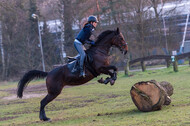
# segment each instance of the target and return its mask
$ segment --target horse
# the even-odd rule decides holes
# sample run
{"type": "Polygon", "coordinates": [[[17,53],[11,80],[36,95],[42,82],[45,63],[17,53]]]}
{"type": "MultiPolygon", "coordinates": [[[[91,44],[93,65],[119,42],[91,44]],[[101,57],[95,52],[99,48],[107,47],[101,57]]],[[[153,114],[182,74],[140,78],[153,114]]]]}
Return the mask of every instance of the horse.
{"type": "Polygon", "coordinates": [[[45,72],[37,70],[32,70],[24,74],[24,75],[20,80],[18,84],[17,91],[17,96],[20,98],[24,97],[23,96],[23,92],[26,87],[30,81],[35,78],[45,78],[46,76],[46,85],[48,93],[41,101],[40,104],[40,109],[39,116],[40,120],[45,121],[50,121],[50,118],[47,117],[45,113],[45,106],[50,102],[56,98],[61,92],[64,86],[72,86],[81,85],[91,80],[97,76],[101,74],[105,74],[110,76],[105,80],[102,78],[97,82],[106,84],[110,82],[111,86],[112,85],[114,84],[116,79],[117,79],[117,70],[116,66],[110,65],[109,56],[110,47],[115,46],[123,52],[123,54],[126,54],[128,50],[128,46],[124,39],[123,34],[119,31],[119,27],[115,30],[107,30],[101,33],[97,38],[95,45],[91,45],[87,50],[87,54],[91,52],[91,57],[93,58],[93,62],[91,64],[97,75],[95,75],[87,69],[85,69],[86,76],[84,77],[79,77],[79,73],[72,73],[70,68],[68,67],[74,66],[73,63],[68,63],[64,65],[58,67],[49,72],[45,72]]]}

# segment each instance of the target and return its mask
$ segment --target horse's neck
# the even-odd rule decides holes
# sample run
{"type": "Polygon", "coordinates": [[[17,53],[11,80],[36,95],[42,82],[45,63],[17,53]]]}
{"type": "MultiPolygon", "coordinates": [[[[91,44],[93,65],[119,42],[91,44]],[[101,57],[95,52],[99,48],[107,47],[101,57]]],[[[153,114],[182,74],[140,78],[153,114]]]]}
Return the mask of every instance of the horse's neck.
{"type": "Polygon", "coordinates": [[[106,55],[108,55],[111,47],[111,45],[109,41],[110,41],[112,40],[107,40],[107,41],[96,43],[98,44],[94,46],[93,50],[97,51],[106,55]]]}
{"type": "Polygon", "coordinates": [[[108,55],[110,50],[111,46],[105,46],[107,45],[100,47],[96,50],[98,50],[105,54],[106,55],[108,55]]]}

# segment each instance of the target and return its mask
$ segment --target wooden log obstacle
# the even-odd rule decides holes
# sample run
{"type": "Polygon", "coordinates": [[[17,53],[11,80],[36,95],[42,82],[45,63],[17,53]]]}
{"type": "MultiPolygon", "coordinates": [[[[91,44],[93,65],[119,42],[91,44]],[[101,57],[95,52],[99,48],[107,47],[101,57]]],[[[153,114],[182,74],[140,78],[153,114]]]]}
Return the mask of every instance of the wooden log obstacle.
{"type": "Polygon", "coordinates": [[[163,105],[169,105],[171,102],[170,96],[173,94],[173,87],[170,83],[165,81],[161,82],[160,83],[154,80],[150,80],[152,81],[145,81],[139,82],[133,85],[130,91],[131,97],[133,101],[136,106],[140,111],[147,112],[152,111],[159,110],[161,109],[163,105]]]}

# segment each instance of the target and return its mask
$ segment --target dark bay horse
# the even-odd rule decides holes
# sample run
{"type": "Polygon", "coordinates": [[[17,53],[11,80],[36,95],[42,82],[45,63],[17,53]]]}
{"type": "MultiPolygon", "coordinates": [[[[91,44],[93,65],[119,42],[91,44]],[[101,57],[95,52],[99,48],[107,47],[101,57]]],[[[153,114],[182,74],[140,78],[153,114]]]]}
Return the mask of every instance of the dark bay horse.
{"type": "MultiPolygon", "coordinates": [[[[40,120],[47,121],[51,118],[47,118],[44,109],[46,105],[58,96],[61,92],[64,86],[68,85],[71,86],[77,85],[81,85],[91,80],[95,77],[88,69],[85,69],[86,75],[85,77],[79,77],[79,74],[73,74],[70,70],[68,66],[68,64],[64,65],[56,68],[49,72],[45,72],[36,70],[32,70],[26,73],[23,77],[19,82],[18,85],[17,96],[22,99],[24,89],[25,89],[27,85],[32,79],[37,78],[45,78],[46,76],[46,84],[48,93],[45,97],[45,98],[41,100],[40,112],[39,116],[40,120]]],[[[118,30],[108,30],[103,32],[99,35],[95,45],[91,46],[87,51],[87,53],[90,52],[92,53],[92,58],[94,59],[92,65],[98,75],[102,74],[106,74],[110,76],[111,77],[104,80],[101,78],[98,82],[106,84],[110,82],[112,86],[117,78],[117,69],[115,66],[111,66],[109,62],[109,54],[108,56],[109,51],[112,46],[116,46],[118,48],[125,54],[127,53],[128,49],[127,43],[124,40],[122,33],[121,34],[118,28],[116,29],[118,30]]]]}

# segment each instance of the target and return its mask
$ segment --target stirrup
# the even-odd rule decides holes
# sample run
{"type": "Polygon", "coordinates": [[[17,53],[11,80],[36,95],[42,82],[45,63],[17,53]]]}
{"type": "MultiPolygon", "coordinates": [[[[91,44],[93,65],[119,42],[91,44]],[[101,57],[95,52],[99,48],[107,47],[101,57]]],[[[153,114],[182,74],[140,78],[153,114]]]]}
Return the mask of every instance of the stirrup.
{"type": "Polygon", "coordinates": [[[73,73],[75,73],[77,70],[77,62],[75,62],[72,70],[70,71],[73,73]]]}
{"type": "Polygon", "coordinates": [[[74,73],[77,71],[76,67],[75,69],[74,67],[71,72],[74,73]]]}

